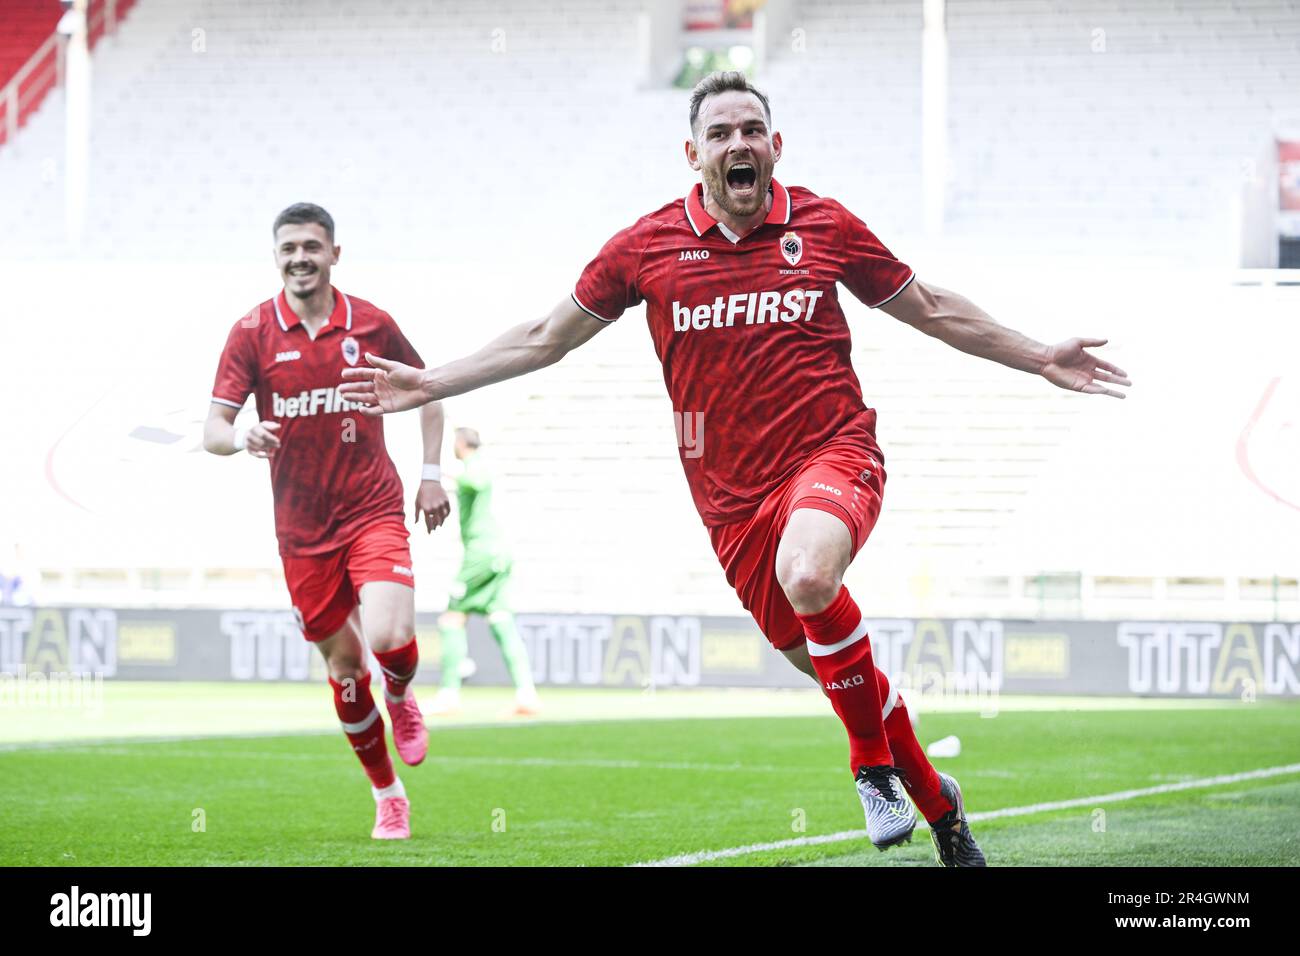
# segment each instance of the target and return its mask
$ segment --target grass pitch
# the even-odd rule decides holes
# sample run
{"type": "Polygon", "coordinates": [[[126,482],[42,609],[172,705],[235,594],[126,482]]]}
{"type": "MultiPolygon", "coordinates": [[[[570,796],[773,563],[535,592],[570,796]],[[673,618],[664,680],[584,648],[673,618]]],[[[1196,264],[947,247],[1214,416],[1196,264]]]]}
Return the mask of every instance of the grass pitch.
{"type": "MultiPolygon", "coordinates": [[[[919,828],[912,844],[880,854],[863,837],[810,844],[807,839],[863,827],[842,729],[817,692],[669,692],[549,691],[547,719],[523,724],[497,718],[509,696],[495,689],[466,689],[466,717],[432,725],[430,756],[422,766],[399,770],[412,801],[413,839],[397,844],[369,840],[374,808],[367,783],[334,721],[327,692],[316,686],[109,683],[97,711],[5,704],[0,719],[0,865],[620,865],[757,845],[770,847],[722,858],[690,857],[704,865],[934,865],[927,834],[919,828]]],[[[1300,763],[1300,704],[1001,699],[996,716],[922,708],[922,743],[955,733],[964,743],[961,757],[934,761],[961,781],[971,814],[1077,799],[1300,763]]],[[[1300,772],[1300,767],[1273,776],[980,821],[973,827],[992,865],[1300,865],[1300,772]]]]}

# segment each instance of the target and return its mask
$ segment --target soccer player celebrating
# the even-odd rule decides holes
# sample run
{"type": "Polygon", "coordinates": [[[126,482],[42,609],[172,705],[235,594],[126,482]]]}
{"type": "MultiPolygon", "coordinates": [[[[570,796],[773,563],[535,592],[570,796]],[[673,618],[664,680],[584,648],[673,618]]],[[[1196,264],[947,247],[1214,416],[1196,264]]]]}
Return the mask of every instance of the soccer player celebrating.
{"type": "Polygon", "coordinates": [[[456,483],[459,522],[464,552],[447,611],[440,617],[439,628],[442,644],[442,686],[430,712],[443,715],[457,712],[460,704],[461,666],[466,658],[466,619],[469,614],[486,615],[491,633],[498,644],[517,693],[512,715],[525,717],[540,712],[527,651],[516,630],[506,594],[512,566],[493,513],[491,475],[480,451],[481,439],[475,428],[456,428],[454,453],[464,465],[456,483]]]}
{"type": "Polygon", "coordinates": [[[766,97],[739,72],[709,74],[692,91],[686,161],[702,178],[686,196],[644,216],[612,238],[583,272],[573,292],[545,317],[516,326],[468,357],[425,371],[388,359],[367,357],[372,367],[346,368],[341,392],[373,415],[407,409],[551,365],[642,301],[675,413],[703,426],[704,441],[679,450],[688,483],[725,574],[769,641],[797,667],[819,681],[848,732],[851,765],[872,843],[882,849],[911,838],[916,815],[899,782],[929,822],[939,861],[948,866],[982,866],[985,862],[966,821],[960,788],[952,777],[935,772],[915,738],[903,699],[875,667],[863,615],[841,580],[878,519],[886,475],[875,436],[876,412],[866,407],[850,358],[850,334],[836,294],[840,282],[862,302],[968,353],[1043,377],[1063,389],[1122,397],[1126,373],[1086,351],[1105,340],[1073,338],[1049,347],[1001,326],[963,296],[918,280],[859,219],[837,202],[772,178],[783,149],[766,97]]]}
{"type": "MultiPolygon", "coordinates": [[[[205,450],[222,456],[244,451],[269,461],[277,534],[288,590],[305,638],[316,644],[326,661],[336,709],[344,731],[371,782],[377,806],[374,839],[409,838],[409,802],[388,753],[383,725],[371,691],[366,652],[367,641],[383,672],[385,700],[399,757],[411,766],[423,761],[429,738],[411,687],[419,658],[414,632],[414,590],[401,484],[385,447],[382,422],[355,414],[359,406],[342,398],[337,387],[340,370],[355,364],[366,350],[382,351],[417,369],[424,363],[390,316],[367,301],[338,292],[330,283],[331,268],[339,261],[332,217],[319,206],[303,203],[287,207],[273,222],[274,256],[285,286],[274,298],[254,308],[232,328],[219,362],[204,438],[205,450]],[[249,394],[254,394],[259,422],[250,428],[234,428],[236,417],[249,394]]],[[[424,468],[415,501],[416,521],[423,514],[429,532],[444,522],[451,507],[438,479],[444,412],[435,401],[421,410],[424,468]]]]}

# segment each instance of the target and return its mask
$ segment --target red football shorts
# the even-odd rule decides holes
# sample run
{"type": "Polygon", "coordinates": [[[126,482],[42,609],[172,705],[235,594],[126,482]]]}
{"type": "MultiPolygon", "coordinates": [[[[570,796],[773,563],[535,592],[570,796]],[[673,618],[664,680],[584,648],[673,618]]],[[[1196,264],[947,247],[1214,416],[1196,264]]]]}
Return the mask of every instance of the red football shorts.
{"type": "Polygon", "coordinates": [[[386,520],[365,527],[346,545],[330,552],[303,556],[282,555],[286,581],[295,612],[307,640],[313,642],[323,640],[340,630],[359,601],[359,591],[363,584],[379,581],[389,581],[413,587],[414,581],[411,565],[408,532],[402,521],[386,520]]]}
{"type": "Polygon", "coordinates": [[[726,577],[771,644],[779,650],[788,650],[804,641],[803,628],[776,577],[777,548],[792,513],[800,507],[821,510],[841,519],[850,531],[854,556],[867,539],[880,514],[885,477],[882,452],[867,435],[860,433],[850,438],[833,439],[813,453],[793,475],[771,492],[749,519],[709,528],[711,541],[724,569],[726,577]]]}

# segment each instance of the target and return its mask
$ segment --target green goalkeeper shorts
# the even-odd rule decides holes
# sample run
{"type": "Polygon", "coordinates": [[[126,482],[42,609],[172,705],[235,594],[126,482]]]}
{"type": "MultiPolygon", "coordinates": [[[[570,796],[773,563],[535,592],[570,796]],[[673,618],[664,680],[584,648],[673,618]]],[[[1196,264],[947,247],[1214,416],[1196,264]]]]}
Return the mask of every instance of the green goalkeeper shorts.
{"type": "Polygon", "coordinates": [[[488,615],[498,611],[509,610],[507,592],[513,562],[509,557],[498,555],[467,555],[456,578],[452,584],[448,610],[468,614],[488,615]]]}

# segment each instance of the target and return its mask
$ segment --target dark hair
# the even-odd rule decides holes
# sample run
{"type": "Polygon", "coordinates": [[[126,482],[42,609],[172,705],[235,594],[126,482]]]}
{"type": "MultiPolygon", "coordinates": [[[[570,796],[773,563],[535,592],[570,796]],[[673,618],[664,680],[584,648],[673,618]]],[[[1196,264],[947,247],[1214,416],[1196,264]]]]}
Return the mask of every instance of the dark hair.
{"type": "Polygon", "coordinates": [[[767,96],[752,84],[744,73],[737,71],[715,71],[702,78],[693,89],[690,100],[690,112],[689,116],[692,136],[697,136],[697,122],[702,103],[708,96],[730,91],[745,92],[753,95],[761,102],[769,127],[771,123],[771,110],[767,96]]]}
{"type": "Polygon", "coordinates": [[[469,448],[476,449],[480,447],[481,443],[480,435],[475,429],[466,427],[460,427],[455,430],[456,437],[465,443],[469,448]]]}
{"type": "Polygon", "coordinates": [[[280,227],[287,224],[302,224],[313,223],[321,225],[325,230],[330,241],[334,240],[335,225],[332,217],[323,207],[310,203],[296,203],[281,211],[273,223],[273,237],[277,234],[280,227]]]}

